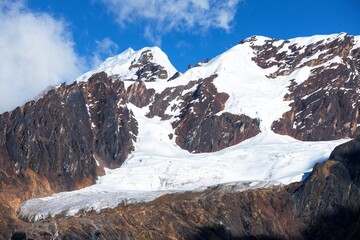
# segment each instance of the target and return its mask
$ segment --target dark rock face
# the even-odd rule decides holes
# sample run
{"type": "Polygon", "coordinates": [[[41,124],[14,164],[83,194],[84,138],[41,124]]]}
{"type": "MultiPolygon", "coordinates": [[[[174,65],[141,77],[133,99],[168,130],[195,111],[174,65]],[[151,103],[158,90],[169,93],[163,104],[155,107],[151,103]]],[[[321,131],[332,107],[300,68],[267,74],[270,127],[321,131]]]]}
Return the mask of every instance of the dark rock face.
{"type": "Polygon", "coordinates": [[[178,73],[177,71],[173,76],[168,79],[168,81],[171,81],[179,77],[180,75],[179,71],[178,73]]]}
{"type": "Polygon", "coordinates": [[[163,120],[167,120],[174,116],[174,111],[184,108],[184,98],[188,97],[192,93],[192,89],[198,82],[194,80],[189,82],[185,85],[181,85],[174,87],[167,88],[160,93],[155,94],[153,102],[149,106],[149,112],[146,117],[152,118],[156,116],[160,117],[163,120]],[[177,102],[172,105],[170,104],[174,101],[177,102]],[[169,107],[170,111],[166,112],[169,107]]]}
{"type": "Polygon", "coordinates": [[[135,141],[138,133],[137,123],[131,111],[127,108],[126,103],[128,102],[126,90],[122,81],[116,81],[112,82],[104,73],[100,73],[93,76],[89,81],[89,93],[88,97],[89,101],[89,110],[92,122],[92,130],[95,134],[94,138],[95,142],[95,152],[100,161],[104,162],[105,166],[114,167],[120,166],[127,157],[130,152],[134,150],[132,141],[135,141]]]}
{"type": "Polygon", "coordinates": [[[143,83],[145,82],[139,81],[141,82],[136,82],[129,86],[127,90],[128,101],[136,106],[141,108],[150,104],[151,100],[152,101],[155,94],[155,90],[153,89],[147,89],[145,84],[143,83]]]}
{"type": "Polygon", "coordinates": [[[163,66],[157,64],[152,62],[151,60],[153,60],[153,56],[150,49],[141,53],[141,56],[138,61],[133,61],[129,69],[130,70],[135,69],[133,68],[137,69],[136,74],[138,78],[133,80],[144,81],[154,81],[157,79],[166,79],[170,77],[167,72],[164,68],[163,66]]]}
{"type": "MultiPolygon", "coordinates": [[[[128,97],[127,92],[122,81],[112,81],[104,72],[93,75],[87,82],[74,83],[70,85],[63,85],[51,90],[40,99],[31,102],[10,112],[0,115],[0,216],[0,229],[13,229],[22,224],[17,221],[15,213],[22,201],[30,198],[47,196],[55,192],[79,189],[94,183],[98,176],[104,173],[103,167],[115,168],[121,165],[130,152],[134,150],[133,143],[138,133],[137,124],[132,113],[127,107],[128,97]]],[[[0,230],[0,237],[9,238],[9,235],[4,235],[0,230]]]]}
{"type": "Polygon", "coordinates": [[[125,238],[134,239],[287,239],[357,239],[360,235],[360,190],[360,169],[359,159],[360,140],[356,139],[336,148],[328,161],[316,165],[309,178],[305,181],[271,189],[259,189],[242,192],[235,192],[219,188],[208,189],[204,192],[167,195],[161,197],[149,203],[122,206],[99,213],[91,212],[85,216],[66,218],[50,219],[28,225],[27,232],[29,236],[36,238],[42,232],[54,233],[54,227],[55,221],[59,236],[71,239],[98,239],[93,236],[103,239],[125,238]]]}
{"type": "Polygon", "coordinates": [[[259,127],[259,122],[255,119],[253,119],[245,115],[236,115],[229,113],[223,113],[219,116],[215,115],[202,118],[200,116],[193,113],[187,113],[189,114],[180,121],[182,122],[176,123],[179,127],[176,128],[177,137],[176,141],[179,146],[191,152],[199,153],[204,152],[214,152],[239,143],[256,135],[260,132],[259,127]]]}
{"type": "Polygon", "coordinates": [[[182,109],[177,121],[172,124],[177,135],[176,142],[179,146],[191,152],[214,152],[236,144],[254,136],[260,132],[259,127],[259,123],[256,119],[252,119],[245,115],[236,115],[225,112],[220,115],[216,115],[224,109],[224,105],[229,97],[226,93],[218,93],[212,82],[215,76],[202,80],[191,95],[186,96],[184,100],[185,105],[182,109]]]}
{"type": "Polygon", "coordinates": [[[300,46],[287,41],[282,41],[274,39],[267,40],[265,45],[259,46],[251,46],[256,52],[256,56],[253,60],[262,68],[268,68],[273,66],[277,66],[277,70],[269,75],[268,78],[273,78],[292,74],[296,70],[311,68],[311,74],[309,78],[300,83],[293,81],[289,88],[290,93],[283,98],[291,102],[291,110],[283,115],[283,117],[273,123],[272,128],[276,133],[288,135],[300,140],[329,140],[356,136],[360,131],[358,127],[359,122],[359,106],[358,102],[359,98],[360,78],[359,74],[360,70],[360,48],[354,48],[355,40],[353,36],[342,34],[337,37],[326,41],[322,40],[308,45],[300,46]]]}
{"type": "Polygon", "coordinates": [[[124,104],[126,100],[126,92],[122,81],[112,82],[103,72],[95,75],[87,82],[75,83],[71,85],[63,85],[50,91],[43,98],[28,103],[24,106],[18,108],[11,112],[0,115],[0,150],[3,170],[11,169],[17,176],[29,169],[39,176],[49,180],[51,187],[54,191],[70,190],[83,187],[92,183],[97,177],[97,161],[105,166],[112,167],[119,166],[133,149],[132,140],[136,140],[137,130],[137,124],[131,113],[124,104]]]}
{"type": "Polygon", "coordinates": [[[357,170],[360,169],[360,135],[358,135],[354,140],[336,147],[332,153],[331,153],[330,158],[341,162],[349,171],[352,182],[353,180],[357,186],[360,187],[360,171],[357,170]]]}
{"type": "Polygon", "coordinates": [[[360,196],[360,166],[359,162],[360,158],[360,142],[358,138],[349,142],[336,147],[330,156],[330,159],[324,163],[315,165],[314,169],[309,179],[299,188],[292,194],[292,199],[295,203],[296,207],[295,215],[301,222],[303,234],[306,238],[323,239],[356,239],[360,233],[360,204],[358,200],[360,196]]]}
{"type": "Polygon", "coordinates": [[[236,115],[226,112],[219,114],[224,108],[226,102],[229,97],[227,93],[219,93],[212,82],[218,75],[214,75],[208,78],[191,81],[188,84],[166,89],[160,94],[156,94],[153,102],[149,107],[150,111],[148,117],[158,116],[163,119],[175,119],[172,123],[176,136],[176,142],[180,147],[189,151],[198,153],[203,152],[214,152],[236,144],[254,136],[260,132],[258,120],[249,117],[245,115],[236,115]]]}

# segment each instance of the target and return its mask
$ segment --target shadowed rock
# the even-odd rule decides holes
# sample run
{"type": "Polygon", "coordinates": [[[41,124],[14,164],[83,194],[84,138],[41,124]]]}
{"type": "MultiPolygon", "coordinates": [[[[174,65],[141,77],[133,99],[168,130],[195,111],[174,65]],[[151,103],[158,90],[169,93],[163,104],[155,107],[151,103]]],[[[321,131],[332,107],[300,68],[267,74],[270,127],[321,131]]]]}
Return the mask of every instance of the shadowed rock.
{"type": "Polygon", "coordinates": [[[65,191],[82,188],[94,183],[98,176],[104,174],[104,167],[114,168],[120,166],[134,148],[132,143],[136,140],[137,132],[137,123],[132,113],[125,104],[127,100],[127,93],[122,81],[112,81],[104,72],[93,75],[87,82],[74,83],[70,85],[61,85],[51,90],[38,100],[29,102],[11,112],[6,112],[0,116],[0,213],[4,213],[0,219],[0,229],[12,229],[16,223],[15,213],[22,201],[30,198],[47,196],[54,192],[65,191]]]}
{"type": "Polygon", "coordinates": [[[289,92],[284,98],[284,100],[290,101],[291,110],[283,114],[282,118],[272,123],[272,130],[280,134],[288,135],[300,140],[313,141],[337,139],[356,136],[360,133],[359,126],[360,121],[359,116],[359,97],[358,90],[360,87],[360,48],[355,48],[355,37],[344,34],[340,35],[328,41],[321,40],[317,42],[303,46],[298,44],[294,44],[290,45],[289,41],[282,41],[281,44],[276,44],[279,40],[273,39],[267,40],[265,44],[260,46],[252,46],[256,53],[254,60],[261,68],[269,68],[273,66],[277,66],[277,71],[269,74],[268,78],[274,78],[278,76],[287,76],[300,69],[312,68],[311,73],[308,78],[298,84],[294,79],[289,87],[289,92]]]}

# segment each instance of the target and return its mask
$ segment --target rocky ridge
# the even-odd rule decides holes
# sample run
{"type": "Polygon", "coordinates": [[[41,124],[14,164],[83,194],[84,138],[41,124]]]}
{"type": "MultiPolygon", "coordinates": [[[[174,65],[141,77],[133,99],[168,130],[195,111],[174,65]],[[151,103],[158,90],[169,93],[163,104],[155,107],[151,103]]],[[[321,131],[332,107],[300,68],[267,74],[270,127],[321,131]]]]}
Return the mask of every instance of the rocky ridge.
{"type": "Polygon", "coordinates": [[[271,79],[287,76],[290,78],[289,92],[285,97],[286,101],[291,101],[291,110],[285,113],[282,118],[272,123],[272,130],[278,133],[289,135],[299,140],[314,141],[336,139],[347,137],[354,137],[358,135],[359,115],[358,99],[359,93],[360,50],[359,41],[354,37],[344,33],[326,38],[309,38],[306,45],[294,39],[286,41],[273,39],[266,39],[262,45],[257,45],[255,41],[251,46],[256,52],[255,62],[263,68],[275,67],[276,70],[267,75],[271,79]]]}

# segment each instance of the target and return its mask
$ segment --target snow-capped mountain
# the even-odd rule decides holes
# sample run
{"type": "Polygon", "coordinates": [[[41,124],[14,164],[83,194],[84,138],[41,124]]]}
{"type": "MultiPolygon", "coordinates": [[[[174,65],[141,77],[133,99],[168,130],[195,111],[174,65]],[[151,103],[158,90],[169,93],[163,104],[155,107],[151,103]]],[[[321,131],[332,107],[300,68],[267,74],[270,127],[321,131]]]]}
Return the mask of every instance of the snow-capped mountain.
{"type": "Polygon", "coordinates": [[[342,33],[282,40],[256,36],[246,39],[222,54],[181,74],[172,66],[165,53],[156,47],[135,51],[131,49],[107,60],[96,69],[81,76],[73,84],[56,86],[41,98],[0,116],[0,169],[7,174],[3,184],[27,189],[20,192],[7,190],[12,202],[18,203],[10,209],[19,210],[20,202],[27,200],[20,209],[20,216],[33,220],[59,214],[72,215],[84,210],[109,208],[125,202],[148,201],[167,193],[190,191],[200,191],[209,186],[220,184],[237,185],[239,181],[250,188],[280,185],[302,180],[311,170],[315,163],[325,161],[334,147],[356,136],[360,132],[359,107],[360,37],[342,33]],[[53,193],[81,189],[76,191],[56,194],[46,198],[39,198],[53,193]]]}
{"type": "Polygon", "coordinates": [[[120,79],[124,81],[142,81],[149,82],[147,81],[167,80],[174,76],[177,72],[173,65],[170,62],[166,54],[157,47],[147,47],[140,50],[136,51],[130,48],[116,56],[109,58],[104,62],[96,69],[92,71],[88,72],[81,76],[76,79],[77,81],[81,81],[89,79],[93,74],[101,72],[105,72],[109,76],[120,79]]]}

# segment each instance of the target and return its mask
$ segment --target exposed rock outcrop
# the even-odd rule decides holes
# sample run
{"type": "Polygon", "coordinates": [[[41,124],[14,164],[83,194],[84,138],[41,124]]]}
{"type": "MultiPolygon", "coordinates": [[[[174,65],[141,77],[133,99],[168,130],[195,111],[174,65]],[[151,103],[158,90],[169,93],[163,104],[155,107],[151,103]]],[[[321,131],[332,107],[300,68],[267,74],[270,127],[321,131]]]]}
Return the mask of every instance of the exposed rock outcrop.
{"type": "MultiPolygon", "coordinates": [[[[289,87],[289,93],[283,98],[290,102],[291,110],[284,114],[282,118],[272,124],[272,130],[278,133],[288,135],[300,140],[328,140],[349,137],[356,137],[359,133],[359,121],[360,57],[360,48],[356,46],[356,38],[342,33],[337,36],[333,36],[316,41],[310,44],[272,39],[266,40],[264,44],[257,47],[256,42],[251,46],[255,51],[254,61],[262,68],[275,67],[276,70],[268,75],[269,79],[281,76],[294,76],[294,80],[289,87]]],[[[254,41],[256,37],[247,41],[254,41]]]]}
{"type": "Polygon", "coordinates": [[[147,89],[145,83],[140,81],[141,82],[136,82],[130,85],[127,89],[127,95],[128,101],[136,106],[141,108],[150,104],[151,100],[152,101],[155,94],[155,90],[153,89],[147,89]]]}
{"type": "Polygon", "coordinates": [[[245,115],[236,115],[226,112],[220,113],[224,108],[225,103],[229,97],[227,93],[219,93],[211,81],[217,76],[215,76],[205,79],[197,85],[195,90],[184,98],[186,105],[181,107],[181,111],[177,119],[173,124],[177,137],[176,142],[179,146],[191,152],[214,152],[239,143],[256,135],[260,132],[258,121],[245,115]]]}
{"type": "Polygon", "coordinates": [[[50,91],[39,100],[30,102],[14,111],[0,115],[0,143],[2,163],[6,164],[3,169],[11,168],[18,175],[29,169],[33,171],[39,176],[48,179],[53,190],[60,191],[80,188],[93,183],[97,176],[97,161],[109,167],[119,166],[126,158],[128,153],[133,149],[132,140],[136,140],[137,130],[136,121],[125,105],[126,99],[126,92],[122,81],[113,82],[103,73],[99,73],[90,78],[88,82],[75,83],[71,85],[62,85],[50,91]]]}
{"type": "Polygon", "coordinates": [[[180,147],[189,151],[198,153],[203,152],[214,152],[239,143],[258,134],[260,131],[258,119],[253,119],[245,115],[236,115],[226,112],[221,112],[224,108],[225,104],[229,97],[227,93],[219,93],[213,83],[213,81],[218,75],[214,75],[207,78],[191,81],[186,85],[181,85],[166,89],[159,94],[156,94],[153,102],[149,107],[150,111],[147,116],[150,117],[158,116],[164,120],[169,119],[173,119],[172,124],[176,137],[176,142],[180,147]]]}
{"type": "Polygon", "coordinates": [[[130,70],[134,69],[133,68],[137,69],[136,73],[137,79],[134,80],[143,81],[154,81],[158,79],[167,79],[170,77],[167,72],[164,68],[164,67],[151,61],[152,59],[153,61],[153,55],[150,49],[146,51],[142,52],[140,58],[136,61],[134,60],[131,65],[129,69],[130,70]]]}
{"type": "MultiPolygon", "coordinates": [[[[111,168],[120,166],[134,148],[132,142],[136,140],[137,130],[137,123],[132,114],[125,104],[127,100],[127,94],[122,81],[113,81],[104,73],[97,73],[86,82],[74,83],[70,85],[62,85],[50,91],[36,101],[32,101],[12,111],[0,115],[0,188],[1,210],[7,218],[7,222],[12,222],[12,217],[22,201],[30,198],[46,196],[54,192],[64,191],[82,188],[94,183],[98,176],[104,173],[103,167],[111,168]]],[[[1,222],[0,227],[3,230],[1,222]]]]}

